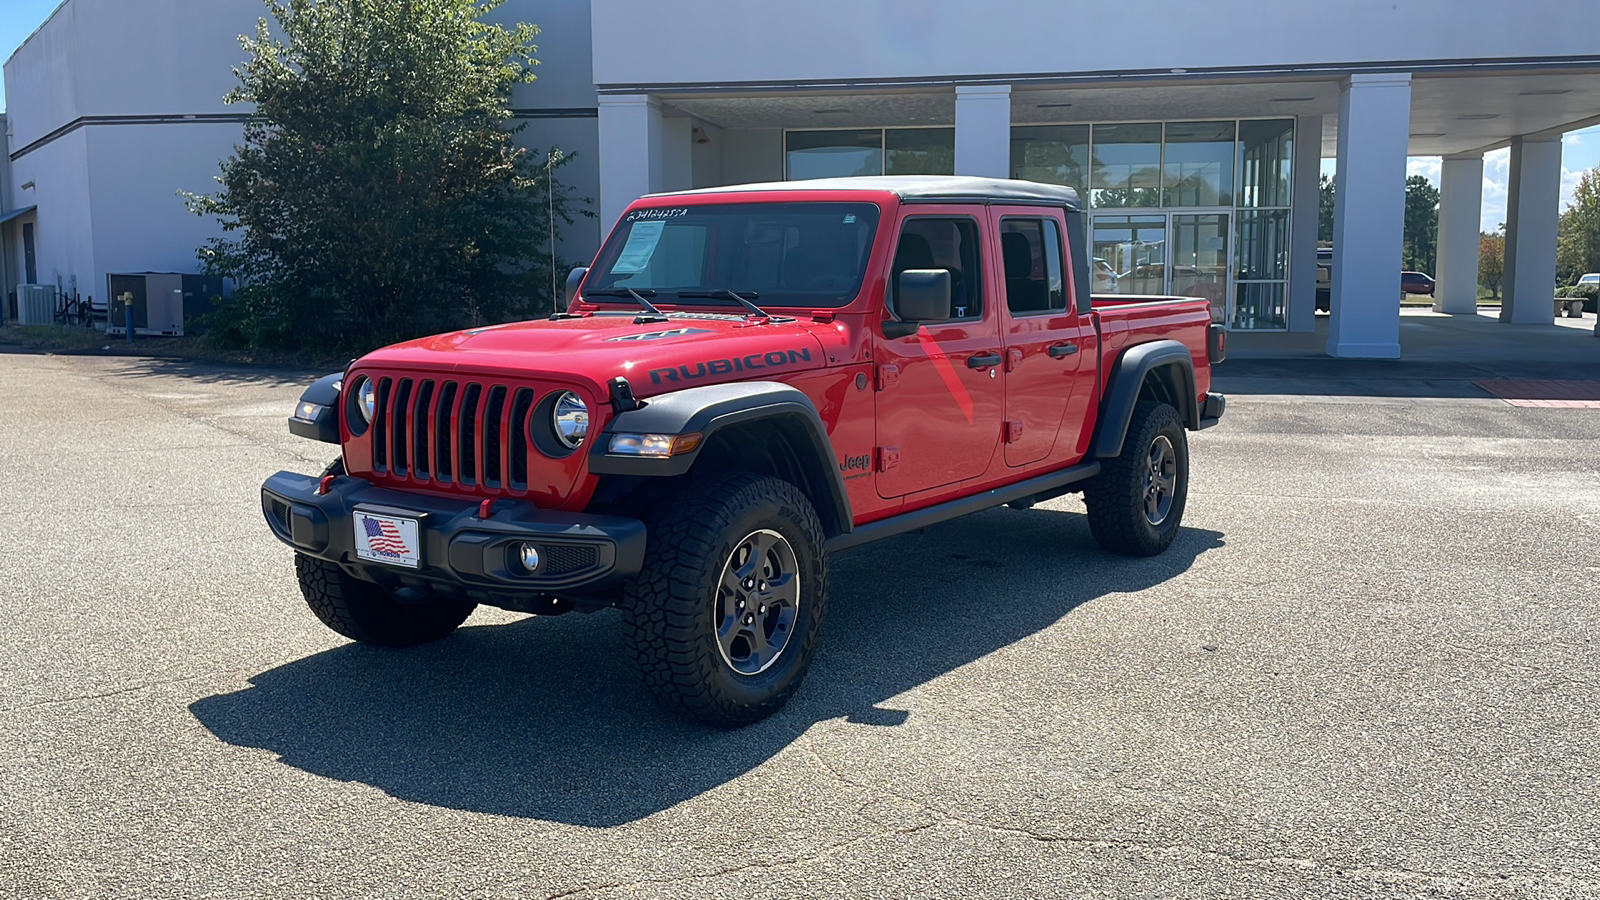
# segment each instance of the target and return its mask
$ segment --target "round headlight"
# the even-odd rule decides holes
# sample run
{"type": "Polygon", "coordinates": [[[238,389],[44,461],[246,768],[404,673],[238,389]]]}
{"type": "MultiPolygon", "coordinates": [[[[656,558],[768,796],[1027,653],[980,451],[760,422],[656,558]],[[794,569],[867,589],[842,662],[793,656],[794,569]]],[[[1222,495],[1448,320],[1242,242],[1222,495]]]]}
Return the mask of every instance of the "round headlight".
{"type": "Polygon", "coordinates": [[[575,449],[581,445],[587,436],[589,425],[589,409],[581,398],[569,390],[558,397],[552,409],[553,428],[555,436],[567,449],[575,449]]]}
{"type": "Polygon", "coordinates": [[[357,388],[356,396],[357,400],[356,409],[364,424],[371,422],[374,415],[376,400],[375,383],[370,379],[362,378],[357,388]]]}

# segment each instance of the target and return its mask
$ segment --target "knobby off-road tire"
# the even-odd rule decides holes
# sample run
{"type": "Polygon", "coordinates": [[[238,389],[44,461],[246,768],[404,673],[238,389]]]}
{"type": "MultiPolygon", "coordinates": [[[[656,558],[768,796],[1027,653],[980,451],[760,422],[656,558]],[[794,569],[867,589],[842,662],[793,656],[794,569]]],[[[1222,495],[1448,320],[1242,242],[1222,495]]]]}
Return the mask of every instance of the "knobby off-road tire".
{"type": "Polygon", "coordinates": [[[335,564],[298,553],[295,560],[297,578],[306,602],[316,616],[333,631],[358,642],[388,647],[410,647],[438,640],[452,633],[476,609],[474,602],[435,596],[419,600],[403,599],[379,585],[352,577],[335,564]]]}
{"type": "Polygon", "coordinates": [[[828,595],[823,526],[811,504],[796,486],[778,479],[746,472],[690,478],[646,516],[648,543],[641,573],[626,588],[623,630],[628,653],[650,692],[663,707],[719,727],[734,727],[763,719],[783,706],[800,685],[816,651],[828,595]]]}
{"type": "Polygon", "coordinates": [[[1091,534],[1104,549],[1125,555],[1153,556],[1162,552],[1174,541],[1186,504],[1189,461],[1185,430],[1179,413],[1171,405],[1145,400],[1136,406],[1120,456],[1103,462],[1101,473],[1086,485],[1085,500],[1091,534]]]}

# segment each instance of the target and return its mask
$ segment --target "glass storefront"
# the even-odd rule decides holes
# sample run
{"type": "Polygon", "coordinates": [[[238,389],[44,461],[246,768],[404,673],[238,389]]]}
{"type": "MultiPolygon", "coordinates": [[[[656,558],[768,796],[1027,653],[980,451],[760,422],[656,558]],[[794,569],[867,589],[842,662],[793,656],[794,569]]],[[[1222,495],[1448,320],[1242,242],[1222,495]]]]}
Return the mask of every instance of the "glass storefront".
{"type": "MultiPolygon", "coordinates": [[[[1293,119],[1014,126],[1011,131],[1011,177],[1076,187],[1090,209],[1095,292],[1130,294],[1183,294],[1210,299],[1216,317],[1241,330],[1281,330],[1287,327],[1293,119]]],[[[954,128],[953,127],[793,130],[785,132],[785,173],[789,180],[861,175],[951,174],[954,170],[954,128]]]]}
{"type": "Polygon", "coordinates": [[[791,180],[857,176],[954,174],[954,129],[947,127],[927,128],[854,129],[842,130],[793,130],[785,132],[786,179],[791,180]]]}
{"type": "Polygon", "coordinates": [[[1095,292],[1130,294],[1183,294],[1210,299],[1216,317],[1241,330],[1281,330],[1287,327],[1286,303],[1289,260],[1289,224],[1293,120],[1277,119],[1012,127],[1012,177],[1076,187],[1090,209],[1095,292]]]}

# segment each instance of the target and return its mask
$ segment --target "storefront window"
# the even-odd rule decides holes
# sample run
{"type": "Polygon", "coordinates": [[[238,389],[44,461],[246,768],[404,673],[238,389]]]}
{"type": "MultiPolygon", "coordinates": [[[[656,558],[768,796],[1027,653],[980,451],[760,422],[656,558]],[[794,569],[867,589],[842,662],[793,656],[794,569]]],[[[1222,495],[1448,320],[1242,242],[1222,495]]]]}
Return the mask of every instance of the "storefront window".
{"type": "Polygon", "coordinates": [[[1162,128],[1161,123],[1093,125],[1093,158],[1090,188],[1090,204],[1097,208],[1159,207],[1161,203],[1160,179],[1162,128]]]}
{"type": "Polygon", "coordinates": [[[887,129],[884,136],[885,156],[884,175],[948,175],[954,173],[954,145],[955,137],[953,128],[916,128],[912,129],[887,129]]]}
{"type": "Polygon", "coordinates": [[[793,180],[870,175],[881,175],[883,171],[883,131],[879,129],[864,130],[812,131],[790,131],[785,134],[787,179],[793,180]]]}
{"type": "Polygon", "coordinates": [[[1242,162],[1241,169],[1239,205],[1245,207],[1288,207],[1290,203],[1291,170],[1293,150],[1293,120],[1266,120],[1240,122],[1238,143],[1242,162]]]}
{"type": "Polygon", "coordinates": [[[1286,280],[1290,242],[1288,209],[1264,211],[1242,210],[1239,215],[1236,279],[1242,280],[1286,280]]]}
{"type": "Polygon", "coordinates": [[[1239,282],[1236,289],[1235,307],[1230,326],[1242,330],[1281,330],[1286,328],[1285,285],[1281,282],[1239,282]]]}
{"type": "Polygon", "coordinates": [[[1089,125],[1071,125],[1067,126],[1018,126],[1011,130],[1011,176],[1017,179],[1074,187],[1082,193],[1087,186],[1089,165],[1089,125]]]}
{"type": "Polygon", "coordinates": [[[1169,207],[1232,206],[1233,200],[1235,122],[1223,122],[1179,122],[1166,124],[1163,180],[1165,191],[1162,205],[1169,207]]]}

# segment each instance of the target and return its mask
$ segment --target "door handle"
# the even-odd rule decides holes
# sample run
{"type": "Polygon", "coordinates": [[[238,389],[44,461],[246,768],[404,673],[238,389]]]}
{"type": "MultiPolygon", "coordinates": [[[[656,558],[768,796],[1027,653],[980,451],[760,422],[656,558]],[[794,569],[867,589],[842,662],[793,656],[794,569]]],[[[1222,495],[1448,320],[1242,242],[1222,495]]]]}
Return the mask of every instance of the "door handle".
{"type": "Polygon", "coordinates": [[[1050,346],[1047,350],[1048,355],[1052,358],[1060,358],[1072,355],[1078,352],[1078,346],[1070,343],[1060,344],[1050,346]]]}
{"type": "Polygon", "coordinates": [[[987,368],[999,365],[1002,361],[1002,357],[999,353],[993,352],[973,355],[967,359],[967,366],[971,369],[978,369],[987,368]]]}

